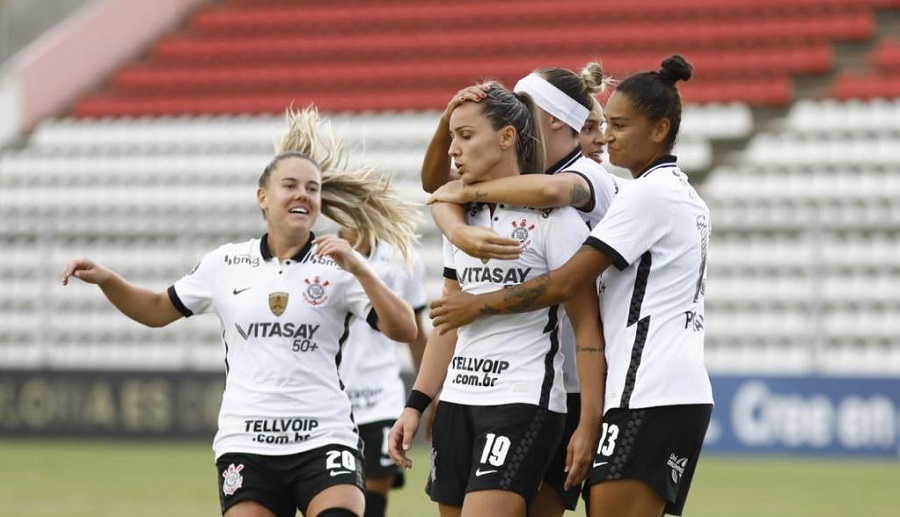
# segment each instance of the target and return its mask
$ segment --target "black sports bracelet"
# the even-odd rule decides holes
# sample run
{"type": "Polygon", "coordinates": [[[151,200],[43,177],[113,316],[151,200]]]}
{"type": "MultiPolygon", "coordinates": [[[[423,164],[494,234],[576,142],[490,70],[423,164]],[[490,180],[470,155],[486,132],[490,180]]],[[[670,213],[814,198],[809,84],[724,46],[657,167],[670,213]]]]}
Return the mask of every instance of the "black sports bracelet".
{"type": "Polygon", "coordinates": [[[431,403],[433,398],[418,390],[413,389],[408,398],[405,407],[411,408],[423,413],[425,410],[431,403]]]}

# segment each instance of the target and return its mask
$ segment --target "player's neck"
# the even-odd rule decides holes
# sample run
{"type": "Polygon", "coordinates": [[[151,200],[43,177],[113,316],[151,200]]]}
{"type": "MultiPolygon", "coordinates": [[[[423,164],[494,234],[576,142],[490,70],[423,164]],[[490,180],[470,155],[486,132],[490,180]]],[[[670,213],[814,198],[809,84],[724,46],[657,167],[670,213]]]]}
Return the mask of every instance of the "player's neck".
{"type": "Polygon", "coordinates": [[[311,232],[307,232],[297,235],[280,235],[269,232],[267,239],[269,247],[273,256],[279,259],[279,261],[290,259],[296,256],[307,244],[311,237],[311,232]]]}

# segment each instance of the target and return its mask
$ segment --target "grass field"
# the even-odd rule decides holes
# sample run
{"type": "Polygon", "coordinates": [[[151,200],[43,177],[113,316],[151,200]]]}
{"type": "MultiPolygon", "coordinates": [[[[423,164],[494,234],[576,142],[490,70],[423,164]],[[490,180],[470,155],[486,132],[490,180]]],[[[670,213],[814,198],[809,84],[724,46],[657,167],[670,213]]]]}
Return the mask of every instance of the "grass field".
{"type": "MultiPolygon", "coordinates": [[[[211,448],[204,443],[148,443],[0,440],[0,517],[86,517],[219,516],[211,448]]],[[[748,517],[752,516],[819,517],[895,517],[900,514],[900,463],[893,461],[863,461],[778,458],[745,458],[706,456],[701,461],[685,514],[692,517],[748,517]]],[[[388,510],[389,517],[416,517],[437,515],[436,508],[421,491],[428,468],[427,452],[423,448],[416,451],[415,466],[408,474],[407,487],[392,494],[388,510]]]]}

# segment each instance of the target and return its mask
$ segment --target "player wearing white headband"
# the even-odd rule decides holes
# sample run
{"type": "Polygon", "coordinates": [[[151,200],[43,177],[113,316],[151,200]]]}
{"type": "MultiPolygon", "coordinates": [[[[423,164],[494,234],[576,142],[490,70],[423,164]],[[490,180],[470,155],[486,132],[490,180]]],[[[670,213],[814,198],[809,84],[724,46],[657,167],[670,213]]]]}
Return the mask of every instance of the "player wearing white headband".
{"type": "MultiPolygon", "coordinates": [[[[452,243],[467,254],[485,259],[511,260],[519,256],[521,243],[510,236],[498,235],[484,228],[465,225],[463,205],[470,202],[501,203],[542,208],[575,206],[589,228],[593,228],[604,215],[618,189],[618,179],[597,163],[583,155],[578,138],[596,102],[593,96],[603,91],[608,83],[599,64],[590,62],[579,75],[564,68],[545,68],[531,73],[516,84],[515,91],[527,93],[534,99],[545,144],[546,163],[551,165],[544,171],[524,171],[522,176],[502,178],[466,186],[452,178],[447,150],[449,146],[448,116],[461,102],[482,100],[484,88],[470,87],[462,90],[451,100],[427,151],[422,170],[423,189],[433,193],[430,201],[435,222],[452,243]]],[[[566,432],[545,476],[544,484],[535,501],[531,514],[538,517],[561,516],[566,508],[574,510],[577,504],[580,486],[565,488],[565,460],[570,436],[578,425],[581,403],[571,326],[563,313],[560,318],[560,345],[563,349],[565,387],[568,394],[566,432]]]]}

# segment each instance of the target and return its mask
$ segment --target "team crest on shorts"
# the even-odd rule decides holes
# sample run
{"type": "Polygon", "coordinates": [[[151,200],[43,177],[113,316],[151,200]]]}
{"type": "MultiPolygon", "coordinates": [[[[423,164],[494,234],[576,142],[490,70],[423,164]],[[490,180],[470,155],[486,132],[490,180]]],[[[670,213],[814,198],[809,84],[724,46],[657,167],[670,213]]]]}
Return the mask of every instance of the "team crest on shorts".
{"type": "Polygon", "coordinates": [[[273,314],[280,317],[285,311],[289,300],[289,293],[285,292],[274,292],[269,294],[269,307],[273,314]]]}
{"type": "Polygon", "coordinates": [[[240,473],[244,466],[242,463],[237,466],[230,464],[228,468],[223,472],[222,476],[224,479],[222,487],[223,495],[228,496],[233,495],[242,485],[243,478],[240,473]]]}
{"type": "Polygon", "coordinates": [[[535,229],[535,224],[529,224],[525,219],[521,219],[520,223],[511,222],[513,229],[510,235],[510,237],[517,240],[521,243],[523,248],[527,248],[530,243],[529,236],[530,238],[530,232],[535,229]]]}
{"type": "Polygon", "coordinates": [[[319,276],[315,276],[312,281],[306,279],[303,281],[307,284],[307,288],[303,295],[306,301],[311,305],[316,306],[326,302],[328,298],[325,288],[330,284],[327,280],[322,282],[319,276]]]}

